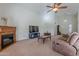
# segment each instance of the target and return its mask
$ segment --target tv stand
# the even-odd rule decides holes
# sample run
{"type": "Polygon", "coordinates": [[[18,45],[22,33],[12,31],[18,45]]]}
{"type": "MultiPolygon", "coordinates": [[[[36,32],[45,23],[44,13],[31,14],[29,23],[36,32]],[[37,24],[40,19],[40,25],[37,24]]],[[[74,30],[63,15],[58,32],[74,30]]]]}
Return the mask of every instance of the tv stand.
{"type": "Polygon", "coordinates": [[[29,32],[29,37],[30,39],[39,37],[40,35],[40,33],[38,32],[31,32],[30,34],[29,32]]]}
{"type": "Polygon", "coordinates": [[[29,37],[30,39],[39,37],[40,35],[39,31],[39,27],[38,26],[34,26],[30,25],[29,28],[29,37]]]}

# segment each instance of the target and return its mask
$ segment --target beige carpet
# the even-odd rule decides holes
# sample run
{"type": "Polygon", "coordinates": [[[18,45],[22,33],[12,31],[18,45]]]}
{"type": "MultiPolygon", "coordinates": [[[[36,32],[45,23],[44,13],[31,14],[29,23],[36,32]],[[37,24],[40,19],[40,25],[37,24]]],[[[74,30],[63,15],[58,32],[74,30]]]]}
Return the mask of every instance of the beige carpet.
{"type": "Polygon", "coordinates": [[[13,44],[8,47],[0,52],[0,55],[5,56],[60,56],[62,55],[52,50],[52,44],[51,46],[52,42],[53,38],[54,39],[53,36],[51,42],[50,39],[46,40],[45,44],[43,44],[41,40],[38,42],[36,37],[36,39],[31,39],[20,41],[15,44],[13,44]]]}

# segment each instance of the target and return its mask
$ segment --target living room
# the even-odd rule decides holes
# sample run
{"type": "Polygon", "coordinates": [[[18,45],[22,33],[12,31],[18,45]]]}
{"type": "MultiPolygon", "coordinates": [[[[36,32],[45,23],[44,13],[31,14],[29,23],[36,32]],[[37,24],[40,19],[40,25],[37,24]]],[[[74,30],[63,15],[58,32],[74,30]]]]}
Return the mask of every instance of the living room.
{"type": "MultiPolygon", "coordinates": [[[[56,25],[60,24],[59,25],[63,28],[61,29],[62,33],[68,33],[69,31],[68,26],[69,28],[69,24],[72,24],[72,32],[77,32],[77,24],[78,14],[77,16],[78,12],[79,11],[74,11],[74,12],[72,11],[77,8],[75,7],[76,8],[72,8],[74,9],[72,10],[67,10],[73,7],[70,6],[66,9],[61,10],[60,9],[58,13],[55,13],[52,11],[48,13],[47,12],[50,8],[45,7],[48,5],[52,5],[50,4],[45,4],[47,3],[41,4],[42,3],[38,4],[40,3],[36,4],[38,3],[34,4],[26,4],[28,3],[24,4],[25,3],[21,4],[17,4],[16,3],[14,4],[13,4],[9,3],[11,4],[3,3],[5,4],[0,4],[0,9],[1,7],[0,13],[1,11],[0,15],[1,13],[1,17],[7,17],[8,18],[8,22],[7,25],[10,26],[16,26],[17,28],[17,36],[18,40],[24,39],[28,39],[29,27],[29,25],[32,25],[39,26],[39,30],[42,35],[43,33],[48,31],[52,33],[52,35],[53,35],[56,29],[55,30],[56,25]],[[66,28],[63,27],[67,26],[66,27],[66,28]],[[64,12],[65,11],[67,12],[64,12]]],[[[74,5],[76,4],[71,3],[74,5]]],[[[71,5],[70,3],[69,5],[71,5]]],[[[78,5],[77,3],[76,5],[78,5]]],[[[63,4],[62,5],[63,7],[63,4]]]]}
{"type": "Polygon", "coordinates": [[[79,26],[78,24],[79,20],[78,22],[79,18],[78,20],[79,14],[78,8],[79,4],[77,3],[61,3],[61,6],[67,6],[67,8],[66,9],[62,9],[58,10],[59,11],[55,13],[53,10],[49,12],[47,12],[51,9],[45,6],[50,6],[55,4],[53,3],[28,3],[30,4],[26,3],[18,3],[20,4],[16,3],[0,3],[0,17],[2,17],[7,18],[7,24],[3,24],[1,20],[3,19],[1,18],[0,21],[1,22],[0,25],[3,26],[9,26],[16,27],[16,42],[13,46],[11,45],[12,46],[5,48],[7,49],[2,50],[0,54],[3,55],[39,55],[37,56],[42,55],[51,55],[49,56],[58,55],[63,55],[61,54],[60,54],[54,51],[52,53],[52,48],[51,51],[49,51],[50,49],[46,47],[47,44],[49,48],[50,47],[52,47],[48,45],[51,45],[53,43],[51,41],[51,44],[50,44],[50,40],[46,41],[47,42],[43,45],[41,42],[37,42],[37,38],[29,39],[29,27],[30,25],[34,26],[38,26],[40,35],[41,36],[45,33],[51,33],[51,36],[53,36],[52,38],[57,35],[57,25],[61,26],[59,28],[59,32],[60,30],[61,34],[69,34],[73,32],[78,32],[79,30],[78,26],[79,26]],[[48,49],[43,52],[45,53],[40,53],[40,51],[39,50],[42,49],[44,48],[44,46],[46,50],[46,48],[48,49]],[[15,47],[14,50],[17,51],[17,49],[20,49],[18,52],[14,53],[14,52],[11,48],[11,47],[15,47]],[[21,50],[22,49],[20,48],[24,48],[25,44],[28,48],[28,50],[27,49],[26,53],[24,53],[26,48],[21,50]],[[38,47],[37,47],[38,45],[39,47],[41,43],[41,47],[38,49],[38,47]],[[36,49],[34,51],[29,49],[36,49]],[[30,54],[28,51],[31,51],[30,54]],[[31,45],[34,44],[33,46],[31,45]],[[20,43],[17,43],[18,42],[20,43]],[[28,43],[29,42],[31,43],[28,43]],[[16,45],[17,44],[19,45],[16,45]],[[22,43],[22,46],[21,45],[22,43]],[[30,48],[29,47],[30,45],[30,48]],[[11,52],[8,52],[9,51],[11,52]]]}

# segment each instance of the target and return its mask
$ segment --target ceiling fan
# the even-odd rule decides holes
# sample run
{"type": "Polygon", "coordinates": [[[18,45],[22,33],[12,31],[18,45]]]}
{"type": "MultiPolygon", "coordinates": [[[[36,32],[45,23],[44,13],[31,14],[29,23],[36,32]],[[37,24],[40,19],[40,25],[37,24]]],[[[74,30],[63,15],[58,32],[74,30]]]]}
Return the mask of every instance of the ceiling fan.
{"type": "Polygon", "coordinates": [[[62,3],[55,3],[51,6],[47,6],[45,7],[51,8],[48,12],[52,11],[52,10],[56,13],[57,13],[59,9],[64,9],[68,7],[66,6],[61,6],[62,3]]]}

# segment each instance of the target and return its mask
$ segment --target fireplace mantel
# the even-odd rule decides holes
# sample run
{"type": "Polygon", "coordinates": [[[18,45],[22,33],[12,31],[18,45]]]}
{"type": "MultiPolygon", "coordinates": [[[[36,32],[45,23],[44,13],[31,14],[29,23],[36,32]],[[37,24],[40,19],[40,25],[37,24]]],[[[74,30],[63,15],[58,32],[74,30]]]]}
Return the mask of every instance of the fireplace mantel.
{"type": "Polygon", "coordinates": [[[17,42],[16,41],[16,27],[8,26],[0,26],[0,50],[2,50],[2,35],[7,35],[13,33],[13,43],[17,42]]]}

